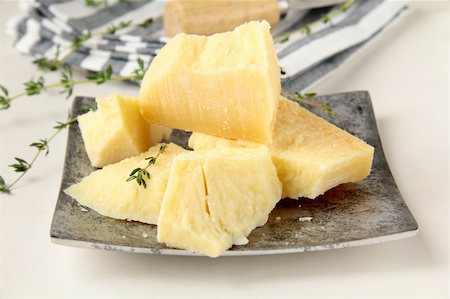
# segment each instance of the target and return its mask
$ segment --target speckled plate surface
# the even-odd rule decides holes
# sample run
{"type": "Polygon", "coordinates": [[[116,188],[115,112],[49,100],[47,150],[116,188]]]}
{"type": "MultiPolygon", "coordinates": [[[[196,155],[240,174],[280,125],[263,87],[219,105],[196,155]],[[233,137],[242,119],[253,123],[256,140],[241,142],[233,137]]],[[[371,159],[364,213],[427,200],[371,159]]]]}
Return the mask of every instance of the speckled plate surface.
{"type": "MultiPolygon", "coordinates": [[[[319,102],[328,102],[338,114],[336,118],[329,117],[314,109],[312,111],[351,133],[365,140],[375,148],[375,153],[371,175],[360,183],[340,185],[314,200],[304,199],[295,200],[289,199],[282,199],[270,215],[268,221],[265,225],[254,230],[248,237],[249,243],[243,246],[234,246],[223,255],[253,255],[285,253],[332,249],[369,244],[412,236],[417,232],[418,226],[397,188],[383,153],[369,94],[366,92],[361,91],[316,97],[319,102]]],[[[51,227],[51,238],[56,243],[65,245],[101,249],[145,253],[176,255],[196,255],[188,251],[168,248],[156,241],[156,226],[134,222],[117,220],[102,216],[92,210],[83,207],[62,191],[93,171],[86,154],[78,126],[70,127],[62,183],[51,227]]],[[[186,147],[189,134],[181,131],[175,131],[170,141],[186,147]]],[[[82,103],[92,103],[94,99],[77,97],[74,102],[72,112],[74,116],[80,114],[82,103]]]]}

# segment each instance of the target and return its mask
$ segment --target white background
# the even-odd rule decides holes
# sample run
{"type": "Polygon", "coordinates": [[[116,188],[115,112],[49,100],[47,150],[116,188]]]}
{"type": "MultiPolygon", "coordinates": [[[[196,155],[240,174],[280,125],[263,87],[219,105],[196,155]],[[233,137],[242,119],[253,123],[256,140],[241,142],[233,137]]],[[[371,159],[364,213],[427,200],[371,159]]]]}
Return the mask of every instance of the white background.
{"type": "MultiPolygon", "coordinates": [[[[424,2],[412,2],[416,11],[396,26],[390,29],[335,73],[311,89],[320,94],[357,90],[368,90],[372,97],[383,146],[393,174],[408,205],[419,224],[419,234],[412,238],[370,246],[329,251],[272,256],[217,258],[154,256],[72,248],[51,244],[49,230],[62,172],[66,138],[65,132],[50,145],[50,155],[39,160],[24,180],[19,183],[11,195],[0,195],[0,298],[46,297],[59,297],[83,298],[92,297],[125,298],[136,297],[185,297],[206,298],[271,297],[275,298],[308,296],[369,297],[448,297],[448,235],[449,87],[449,10],[447,1],[424,2]]],[[[27,144],[49,135],[56,120],[64,120],[71,103],[56,92],[49,92],[40,96],[20,99],[14,102],[10,110],[0,112],[0,173],[9,182],[16,176],[7,166],[15,156],[27,158],[34,154],[27,144]]],[[[11,47],[12,39],[4,34],[5,20],[18,11],[14,2],[0,1],[0,83],[13,90],[21,90],[21,83],[28,80],[33,71],[29,58],[20,55],[11,47]]],[[[84,86],[76,89],[75,94],[92,96],[103,95],[116,91],[136,95],[138,89],[125,84],[111,84],[104,86],[84,86]]]]}

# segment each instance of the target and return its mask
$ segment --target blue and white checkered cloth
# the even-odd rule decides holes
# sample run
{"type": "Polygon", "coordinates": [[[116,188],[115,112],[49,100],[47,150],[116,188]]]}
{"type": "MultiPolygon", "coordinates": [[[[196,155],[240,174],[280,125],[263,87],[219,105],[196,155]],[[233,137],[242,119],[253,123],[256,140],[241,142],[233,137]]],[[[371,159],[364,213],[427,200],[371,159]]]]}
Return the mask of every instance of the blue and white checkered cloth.
{"type": "MultiPolygon", "coordinates": [[[[126,76],[131,74],[136,68],[138,58],[143,59],[147,66],[169,39],[164,34],[161,20],[165,1],[130,1],[108,0],[108,6],[97,8],[86,6],[83,0],[30,0],[20,2],[24,14],[10,19],[7,26],[7,32],[15,36],[15,49],[30,56],[54,58],[58,44],[63,55],[70,47],[74,37],[90,30],[94,36],[87,41],[65,60],[71,65],[91,71],[99,71],[111,64],[114,73],[126,76]],[[94,35],[110,26],[125,21],[141,22],[150,18],[157,21],[145,28],[127,28],[108,35],[94,35]]],[[[292,11],[272,30],[274,37],[279,36],[287,32],[292,32],[289,41],[275,44],[280,64],[284,72],[282,76],[284,89],[293,90],[303,90],[336,69],[345,61],[366,44],[409,11],[408,5],[403,2],[394,2],[383,0],[357,0],[347,11],[338,13],[326,24],[318,22],[311,26],[311,33],[306,35],[298,30],[303,24],[309,24],[337,7],[329,7],[304,11],[292,11]]]]}

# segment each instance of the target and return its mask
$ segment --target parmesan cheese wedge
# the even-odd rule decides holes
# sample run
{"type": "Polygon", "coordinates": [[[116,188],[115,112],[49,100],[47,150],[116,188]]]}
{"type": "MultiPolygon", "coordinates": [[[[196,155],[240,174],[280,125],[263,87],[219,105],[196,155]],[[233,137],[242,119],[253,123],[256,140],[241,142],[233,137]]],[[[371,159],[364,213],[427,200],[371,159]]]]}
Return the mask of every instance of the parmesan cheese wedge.
{"type": "Polygon", "coordinates": [[[168,127],[200,132],[222,137],[235,138],[266,144],[271,142],[272,134],[281,86],[280,81],[280,71],[270,31],[270,25],[265,21],[259,22],[253,21],[237,27],[234,31],[206,36],[180,34],[171,39],[153,60],[143,79],[139,96],[142,115],[150,122],[168,127]]]}
{"type": "Polygon", "coordinates": [[[63,191],[83,205],[90,208],[102,215],[118,219],[122,219],[138,221],[151,224],[157,223],[161,203],[166,188],[170,167],[175,156],[188,151],[170,142],[162,154],[157,159],[155,164],[147,169],[150,174],[150,179],[146,179],[147,184],[146,188],[139,185],[134,181],[127,182],[131,171],[138,167],[144,168],[148,162],[145,158],[150,157],[155,157],[159,150],[160,145],[155,145],[146,152],[134,157],[128,158],[115,164],[109,165],[100,170],[95,171],[78,183],[71,186],[63,191]]]}
{"type": "Polygon", "coordinates": [[[97,98],[97,111],[91,111],[78,117],[78,121],[87,154],[93,167],[99,167],[118,162],[125,158],[137,155],[147,150],[151,146],[157,144],[170,135],[171,130],[157,125],[151,125],[144,120],[140,114],[138,104],[138,99],[135,97],[128,97],[116,93],[103,98],[97,98]]]}
{"type": "Polygon", "coordinates": [[[177,0],[179,1],[168,1],[164,9],[163,22],[165,32],[168,37],[182,32],[192,34],[208,35],[216,33],[228,31],[242,24],[251,20],[266,20],[273,26],[278,24],[280,17],[280,13],[278,0],[243,0],[245,1],[228,0],[210,1],[212,0],[194,1],[177,0]]]}
{"type": "Polygon", "coordinates": [[[158,221],[158,230],[157,237],[158,241],[172,247],[185,249],[214,257],[218,256],[234,244],[241,244],[253,229],[266,223],[269,214],[279,200],[281,193],[281,185],[278,179],[267,148],[251,149],[225,148],[207,151],[186,153],[176,157],[173,162],[158,221]]]}
{"type": "MultiPolygon", "coordinates": [[[[277,169],[278,176],[283,186],[283,197],[297,198],[302,197],[315,198],[330,189],[342,183],[355,182],[362,180],[370,174],[374,150],[370,145],[301,107],[288,99],[281,98],[274,133],[274,142],[269,146],[273,162],[277,169]]],[[[225,139],[198,133],[193,133],[189,141],[189,146],[195,150],[202,150],[220,147],[242,147],[257,148],[261,145],[244,141],[225,139]]]]}

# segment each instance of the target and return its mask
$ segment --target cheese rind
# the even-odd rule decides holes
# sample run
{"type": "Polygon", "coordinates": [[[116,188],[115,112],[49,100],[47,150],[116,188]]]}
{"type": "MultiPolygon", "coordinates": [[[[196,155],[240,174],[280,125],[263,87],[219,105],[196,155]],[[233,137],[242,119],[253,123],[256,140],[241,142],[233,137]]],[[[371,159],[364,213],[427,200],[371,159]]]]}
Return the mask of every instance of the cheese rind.
{"type": "Polygon", "coordinates": [[[118,162],[125,158],[137,155],[146,150],[151,146],[162,141],[162,139],[170,135],[171,130],[157,125],[151,125],[144,120],[140,114],[137,98],[124,96],[116,93],[103,98],[96,98],[98,111],[91,111],[78,117],[78,122],[82,135],[86,151],[93,167],[99,167],[118,162]]]}
{"type": "MultiPolygon", "coordinates": [[[[362,180],[370,174],[374,150],[372,146],[301,107],[288,99],[281,98],[274,133],[273,143],[269,146],[273,162],[277,169],[278,176],[283,186],[283,197],[297,198],[302,197],[315,198],[330,189],[342,183],[355,182],[362,180]]],[[[218,147],[244,147],[251,148],[260,147],[260,145],[240,140],[231,140],[198,133],[193,133],[189,141],[189,146],[195,150],[203,150],[218,147]]]]}
{"type": "Polygon", "coordinates": [[[102,215],[118,219],[124,219],[138,221],[151,224],[156,224],[158,217],[161,203],[167,184],[171,164],[175,156],[187,151],[172,143],[167,145],[165,151],[157,158],[156,163],[147,169],[150,174],[150,179],[146,179],[147,187],[140,186],[134,181],[127,182],[131,171],[139,167],[144,168],[148,162],[145,158],[149,157],[153,157],[159,152],[160,144],[154,146],[147,151],[137,156],[125,159],[115,164],[108,165],[102,169],[93,172],[78,183],[71,186],[63,191],[76,200],[82,205],[90,208],[102,215]]]}
{"type": "Polygon", "coordinates": [[[225,148],[208,151],[194,152],[180,155],[175,158],[172,166],[158,221],[158,242],[165,243],[169,246],[186,249],[213,257],[218,256],[235,243],[240,243],[256,227],[265,224],[271,211],[279,200],[281,193],[281,186],[270,158],[267,148],[255,149],[233,149],[225,148]]]}
{"type": "Polygon", "coordinates": [[[237,27],[234,31],[207,36],[201,36],[180,34],[171,39],[161,50],[152,62],[142,82],[139,96],[142,115],[150,122],[174,128],[205,133],[221,137],[236,138],[266,144],[271,142],[274,122],[281,88],[280,79],[280,72],[270,32],[270,26],[266,21],[258,22],[254,21],[237,27]]]}

